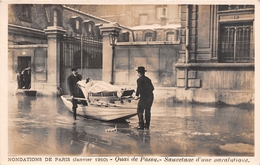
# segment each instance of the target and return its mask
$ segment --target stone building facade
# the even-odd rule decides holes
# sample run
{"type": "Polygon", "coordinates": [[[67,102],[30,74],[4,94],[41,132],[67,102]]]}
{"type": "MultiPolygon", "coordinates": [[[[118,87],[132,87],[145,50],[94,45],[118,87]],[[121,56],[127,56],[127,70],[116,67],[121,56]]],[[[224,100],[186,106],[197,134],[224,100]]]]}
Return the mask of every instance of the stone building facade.
{"type": "Polygon", "coordinates": [[[70,73],[70,68],[76,65],[78,68],[79,52],[81,51],[80,44],[80,37],[84,38],[84,43],[88,42],[89,43],[84,51],[86,58],[89,61],[98,63],[96,67],[85,65],[85,60],[81,69],[81,74],[87,71],[95,78],[101,79],[102,62],[102,35],[99,30],[99,26],[109,23],[109,21],[96,17],[87,15],[86,13],[75,10],[63,5],[33,4],[10,4],[8,7],[8,58],[9,86],[10,91],[17,88],[16,77],[16,70],[20,71],[27,67],[31,67],[31,89],[36,89],[38,94],[55,95],[61,92],[62,87],[66,92],[66,84],[65,79],[70,73]],[[97,44],[96,38],[101,38],[97,44]]]}
{"type": "Polygon", "coordinates": [[[228,104],[254,103],[254,15],[254,5],[178,5],[162,5],[128,6],[123,5],[125,12],[120,14],[119,5],[112,6],[106,14],[103,10],[94,10],[102,13],[94,15],[75,8],[70,5],[12,4],[8,6],[8,60],[9,86],[11,90],[17,88],[15,71],[31,66],[31,88],[37,90],[39,94],[56,95],[61,92],[66,95],[67,91],[65,79],[70,73],[70,67],[75,66],[80,67],[80,72],[84,78],[90,77],[97,80],[112,82],[116,85],[135,85],[136,75],[135,69],[141,64],[148,69],[147,75],[152,78],[158,92],[155,96],[172,98],[176,101],[202,102],[207,103],[224,102],[228,104]],[[118,34],[118,41],[113,47],[110,43],[110,34],[118,34]],[[179,15],[173,9],[178,9],[179,15]],[[123,24],[128,22],[127,27],[123,24]],[[117,23],[111,21],[119,21],[117,23]]]}
{"type": "Polygon", "coordinates": [[[180,57],[178,63],[175,65],[177,69],[177,83],[176,100],[187,100],[193,102],[223,102],[229,104],[254,103],[254,58],[255,60],[254,47],[255,43],[254,36],[254,16],[254,5],[182,5],[181,12],[181,49],[179,53],[180,57]]]}
{"type": "Polygon", "coordinates": [[[36,89],[38,94],[48,95],[67,94],[66,78],[70,73],[70,67],[75,66],[80,68],[80,72],[84,78],[89,77],[96,80],[102,80],[108,82],[112,82],[119,85],[134,85],[136,79],[135,74],[135,69],[140,63],[139,59],[145,60],[145,65],[151,72],[157,86],[176,86],[176,81],[170,81],[170,79],[175,80],[175,71],[173,66],[176,62],[179,48],[179,37],[176,36],[179,25],[162,24],[157,26],[153,24],[148,27],[140,26],[133,28],[127,27],[87,13],[65,5],[31,4],[10,4],[8,7],[8,39],[9,51],[8,55],[9,69],[9,88],[12,90],[17,88],[16,77],[16,71],[31,67],[31,89],[36,89]],[[109,35],[113,33],[118,34],[118,41],[115,46],[114,55],[109,39],[109,35]],[[146,54],[150,52],[151,46],[156,47],[156,51],[149,55],[146,54]],[[167,81],[160,82],[161,77],[167,81]],[[125,75],[130,78],[124,80],[125,75]],[[126,62],[130,60],[136,62],[126,62]],[[169,80],[167,74],[171,76],[169,80]]]}

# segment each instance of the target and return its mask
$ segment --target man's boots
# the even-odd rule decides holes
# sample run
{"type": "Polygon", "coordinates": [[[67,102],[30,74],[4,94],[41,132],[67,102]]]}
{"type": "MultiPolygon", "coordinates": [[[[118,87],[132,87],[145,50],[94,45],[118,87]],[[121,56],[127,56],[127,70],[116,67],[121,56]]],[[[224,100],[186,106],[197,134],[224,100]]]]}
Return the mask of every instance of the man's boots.
{"type": "Polygon", "coordinates": [[[76,109],[73,109],[73,115],[75,121],[76,119],[76,109]]]}
{"type": "Polygon", "coordinates": [[[139,125],[139,127],[137,127],[137,130],[144,130],[144,126],[143,113],[138,113],[139,125]]]}

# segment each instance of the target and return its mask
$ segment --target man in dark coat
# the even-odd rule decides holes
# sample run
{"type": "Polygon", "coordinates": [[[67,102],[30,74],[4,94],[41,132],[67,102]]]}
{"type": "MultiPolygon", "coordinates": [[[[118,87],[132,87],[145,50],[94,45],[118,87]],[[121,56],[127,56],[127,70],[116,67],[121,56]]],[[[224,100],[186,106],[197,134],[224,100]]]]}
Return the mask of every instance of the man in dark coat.
{"type": "Polygon", "coordinates": [[[72,107],[73,112],[74,120],[76,120],[76,110],[78,106],[77,107],[78,100],[73,98],[77,97],[81,97],[82,95],[80,90],[77,84],[77,82],[81,80],[82,78],[82,77],[79,73],[78,75],[77,69],[78,68],[74,67],[72,68],[71,69],[72,73],[71,75],[67,77],[67,84],[69,91],[72,101],[73,106],[72,107]]]}
{"type": "Polygon", "coordinates": [[[139,99],[138,104],[137,111],[139,122],[139,127],[137,127],[137,129],[142,130],[145,128],[149,129],[150,125],[151,115],[151,107],[153,103],[154,97],[153,93],[154,87],[151,81],[148,77],[144,76],[146,71],[144,67],[140,66],[137,70],[139,78],[137,80],[137,86],[136,95],[136,99],[139,99]],[[143,114],[145,110],[145,122],[144,124],[143,114]]]}
{"type": "Polygon", "coordinates": [[[22,89],[24,83],[23,82],[23,76],[20,70],[17,70],[17,74],[16,77],[17,75],[18,89],[22,89]]]}
{"type": "Polygon", "coordinates": [[[29,66],[27,69],[26,67],[23,71],[24,86],[25,89],[30,89],[31,87],[31,69],[29,66]]]}

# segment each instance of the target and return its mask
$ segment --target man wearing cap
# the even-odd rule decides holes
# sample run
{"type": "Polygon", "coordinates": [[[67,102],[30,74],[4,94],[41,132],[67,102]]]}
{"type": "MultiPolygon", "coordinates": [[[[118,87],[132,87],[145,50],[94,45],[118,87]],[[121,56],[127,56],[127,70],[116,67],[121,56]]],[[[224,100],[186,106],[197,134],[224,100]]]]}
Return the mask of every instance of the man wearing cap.
{"type": "Polygon", "coordinates": [[[140,65],[136,71],[138,72],[137,86],[136,95],[136,99],[139,99],[138,104],[137,111],[139,122],[139,127],[136,128],[139,130],[144,130],[144,128],[145,128],[149,129],[150,125],[151,115],[151,107],[153,103],[154,97],[153,93],[154,87],[151,81],[148,77],[145,76],[145,71],[146,73],[145,67],[141,66],[140,65]],[[144,124],[143,114],[145,111],[145,122],[144,124]]]}
{"type": "Polygon", "coordinates": [[[82,78],[82,77],[79,73],[78,75],[77,69],[78,68],[75,67],[71,68],[72,73],[71,75],[67,77],[67,84],[69,91],[72,101],[73,106],[72,107],[74,120],[76,120],[76,115],[77,103],[78,101],[73,97],[80,97],[81,95],[80,90],[77,84],[77,82],[81,80],[82,78]]]}

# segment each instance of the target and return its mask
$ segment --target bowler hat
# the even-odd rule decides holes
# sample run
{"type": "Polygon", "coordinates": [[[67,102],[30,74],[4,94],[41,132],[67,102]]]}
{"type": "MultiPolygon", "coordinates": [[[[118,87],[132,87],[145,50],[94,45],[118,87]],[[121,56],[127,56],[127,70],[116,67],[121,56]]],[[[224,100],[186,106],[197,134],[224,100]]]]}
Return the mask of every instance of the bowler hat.
{"type": "Polygon", "coordinates": [[[141,72],[146,72],[145,67],[141,66],[140,65],[136,71],[141,72]]]}
{"type": "Polygon", "coordinates": [[[73,67],[72,66],[71,71],[75,71],[79,68],[76,67],[73,67]]]}

